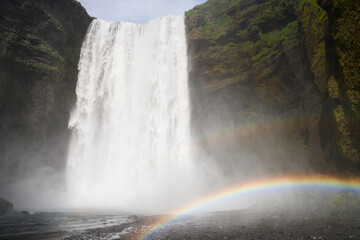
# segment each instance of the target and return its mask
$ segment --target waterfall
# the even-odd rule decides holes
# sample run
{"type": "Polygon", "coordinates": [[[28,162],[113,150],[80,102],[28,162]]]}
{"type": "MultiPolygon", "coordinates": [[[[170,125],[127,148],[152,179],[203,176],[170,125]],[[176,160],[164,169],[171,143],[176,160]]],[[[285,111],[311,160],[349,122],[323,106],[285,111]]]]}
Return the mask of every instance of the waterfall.
{"type": "Polygon", "coordinates": [[[67,187],[70,195],[69,200],[73,207],[88,208],[153,209],[157,207],[162,210],[166,206],[170,207],[180,200],[185,199],[191,188],[194,178],[189,126],[190,116],[185,29],[184,16],[169,16],[156,19],[144,25],[118,22],[108,22],[101,20],[94,20],[90,26],[82,47],[79,65],[79,73],[76,91],[77,101],[69,121],[69,127],[72,131],[72,135],[67,164],[67,187]]]}

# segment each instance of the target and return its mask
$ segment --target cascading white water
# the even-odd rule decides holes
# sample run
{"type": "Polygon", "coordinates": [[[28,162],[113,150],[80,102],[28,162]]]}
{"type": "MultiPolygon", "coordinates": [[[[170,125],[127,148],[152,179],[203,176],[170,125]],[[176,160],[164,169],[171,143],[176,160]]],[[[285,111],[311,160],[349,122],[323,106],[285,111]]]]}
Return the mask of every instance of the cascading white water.
{"type": "Polygon", "coordinates": [[[190,112],[187,76],[187,58],[184,20],[183,16],[169,16],[154,20],[147,24],[141,25],[131,23],[109,22],[94,20],[91,25],[82,47],[79,65],[79,74],[77,88],[77,102],[68,124],[73,131],[67,165],[67,184],[70,195],[70,204],[74,207],[85,208],[158,209],[175,206],[180,199],[185,199],[191,188],[193,162],[191,153],[189,125],[190,112]]]}

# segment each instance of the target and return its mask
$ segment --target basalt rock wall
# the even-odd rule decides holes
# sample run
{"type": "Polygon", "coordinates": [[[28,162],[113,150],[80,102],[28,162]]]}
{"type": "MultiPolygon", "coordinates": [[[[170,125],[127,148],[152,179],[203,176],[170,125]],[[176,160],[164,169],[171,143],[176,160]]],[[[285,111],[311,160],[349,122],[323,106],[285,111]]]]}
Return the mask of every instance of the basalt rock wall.
{"type": "Polygon", "coordinates": [[[347,175],[358,175],[360,168],[359,154],[360,148],[359,116],[360,92],[360,62],[359,27],[360,5],[357,1],[345,0],[325,0],[321,1],[309,0],[210,0],[186,12],[186,27],[190,68],[189,73],[193,114],[192,124],[197,141],[207,155],[223,167],[226,174],[238,176],[241,171],[249,176],[255,174],[292,173],[306,173],[311,172],[347,175]]]}
{"type": "Polygon", "coordinates": [[[0,145],[0,182],[1,188],[14,182],[14,179],[25,178],[40,169],[48,171],[56,172],[64,168],[67,152],[67,144],[69,137],[69,131],[67,126],[70,112],[76,98],[77,67],[82,43],[91,19],[83,8],[77,1],[71,0],[2,0],[0,6],[0,145]]]}

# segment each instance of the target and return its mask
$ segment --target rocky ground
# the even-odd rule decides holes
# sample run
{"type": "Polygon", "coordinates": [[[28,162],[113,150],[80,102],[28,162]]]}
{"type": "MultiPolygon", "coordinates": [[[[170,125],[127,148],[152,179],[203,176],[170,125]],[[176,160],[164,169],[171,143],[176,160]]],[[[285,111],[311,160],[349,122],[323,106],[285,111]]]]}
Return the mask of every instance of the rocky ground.
{"type": "MultiPolygon", "coordinates": [[[[187,216],[176,222],[170,224],[146,239],[360,239],[360,211],[344,212],[328,212],[320,215],[316,213],[308,211],[294,212],[280,212],[246,211],[221,212],[202,214],[187,216]]],[[[79,239],[115,239],[137,239],[139,232],[150,228],[160,216],[144,216],[136,219],[135,221],[113,227],[91,230],[76,237],[79,239]]]]}

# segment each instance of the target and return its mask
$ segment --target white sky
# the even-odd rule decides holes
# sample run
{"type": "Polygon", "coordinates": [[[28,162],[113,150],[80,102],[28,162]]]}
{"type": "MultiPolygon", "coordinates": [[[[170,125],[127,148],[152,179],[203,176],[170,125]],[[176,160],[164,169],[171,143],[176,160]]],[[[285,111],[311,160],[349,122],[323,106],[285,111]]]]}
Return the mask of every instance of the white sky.
{"type": "Polygon", "coordinates": [[[144,23],[149,21],[155,18],[160,16],[173,15],[180,15],[197,5],[205,2],[207,0],[78,0],[86,9],[90,16],[110,21],[123,21],[139,23],[144,23]]]}

